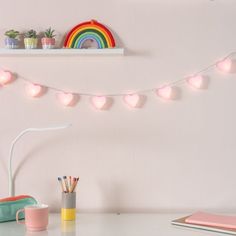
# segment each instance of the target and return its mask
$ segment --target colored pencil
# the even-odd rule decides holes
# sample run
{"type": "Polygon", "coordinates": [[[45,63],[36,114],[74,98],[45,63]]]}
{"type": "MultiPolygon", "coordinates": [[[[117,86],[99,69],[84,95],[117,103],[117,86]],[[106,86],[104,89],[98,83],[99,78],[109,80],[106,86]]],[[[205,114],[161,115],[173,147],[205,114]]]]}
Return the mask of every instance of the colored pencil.
{"type": "Polygon", "coordinates": [[[69,189],[70,189],[72,185],[72,180],[70,175],[69,177],[69,189]]]}
{"type": "Polygon", "coordinates": [[[74,190],[76,189],[79,179],[79,176],[76,180],[76,184],[74,190]]]}
{"type": "Polygon", "coordinates": [[[62,180],[59,176],[58,178],[58,182],[59,181],[61,186],[62,192],[65,192],[63,185],[62,180]]]}
{"type": "Polygon", "coordinates": [[[69,192],[69,190],[67,178],[66,176],[63,176],[63,178],[65,186],[66,192],[69,192]]]}
{"type": "Polygon", "coordinates": [[[79,178],[75,178],[75,184],[72,192],[74,192],[77,186],[78,180],[79,182],[79,178]]]}
{"type": "Polygon", "coordinates": [[[73,192],[75,188],[76,184],[76,178],[73,178],[72,188],[71,186],[70,192],[73,192]]]}

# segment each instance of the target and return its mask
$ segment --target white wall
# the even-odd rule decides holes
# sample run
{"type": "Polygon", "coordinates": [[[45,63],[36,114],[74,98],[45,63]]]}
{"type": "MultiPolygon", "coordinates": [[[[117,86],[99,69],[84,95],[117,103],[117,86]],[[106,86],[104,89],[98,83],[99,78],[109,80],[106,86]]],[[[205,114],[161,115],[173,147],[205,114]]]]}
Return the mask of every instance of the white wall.
{"type": "MultiPolygon", "coordinates": [[[[171,211],[197,209],[236,210],[235,169],[236,157],[235,94],[236,82],[235,75],[224,76],[213,70],[208,74],[211,78],[208,91],[194,92],[184,85],[181,100],[165,103],[152,94],[148,95],[147,102],[143,109],[135,111],[127,109],[118,98],[110,111],[98,112],[91,107],[87,98],[82,98],[75,108],[62,108],[55,99],[55,95],[51,92],[39,99],[30,99],[25,96],[23,81],[17,81],[0,90],[0,197],[7,197],[7,155],[11,140],[22,129],[33,126],[44,126],[69,122],[73,123],[73,128],[62,131],[28,135],[18,144],[14,158],[14,169],[16,173],[16,194],[31,194],[57,211],[60,206],[60,189],[56,178],[60,175],[79,175],[81,179],[78,191],[78,208],[81,212],[96,211],[128,211],[137,212],[171,211]]],[[[27,29],[34,28],[41,31],[50,26],[56,29],[59,36],[76,24],[89,19],[95,19],[109,26],[119,38],[119,43],[127,49],[127,56],[121,57],[0,57],[0,65],[36,82],[70,90],[95,93],[117,93],[129,90],[150,88],[173,81],[202,68],[230,52],[236,50],[236,0],[217,0],[213,1],[201,0],[141,0],[59,1],[55,0],[45,1],[12,0],[1,2],[0,19],[1,48],[5,30],[15,28],[23,31],[27,29]]]]}

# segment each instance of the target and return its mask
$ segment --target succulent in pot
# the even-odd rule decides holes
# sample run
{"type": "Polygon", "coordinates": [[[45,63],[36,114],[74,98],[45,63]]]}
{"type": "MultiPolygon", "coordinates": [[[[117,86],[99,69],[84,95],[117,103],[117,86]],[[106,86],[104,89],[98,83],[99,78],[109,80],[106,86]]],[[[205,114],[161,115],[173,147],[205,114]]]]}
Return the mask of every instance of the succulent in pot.
{"type": "Polygon", "coordinates": [[[25,48],[28,49],[33,49],[37,48],[38,43],[37,32],[35,30],[31,29],[32,30],[27,31],[24,36],[24,40],[25,48]]]}
{"type": "Polygon", "coordinates": [[[5,36],[8,36],[5,39],[5,44],[6,48],[11,49],[15,49],[19,47],[19,39],[18,41],[19,32],[12,29],[13,30],[9,30],[5,32],[5,36]]]}
{"type": "Polygon", "coordinates": [[[55,29],[54,31],[51,27],[47,29],[46,29],[44,33],[44,37],[41,40],[42,45],[43,49],[53,49],[55,46],[55,33],[54,35],[55,29]]]}

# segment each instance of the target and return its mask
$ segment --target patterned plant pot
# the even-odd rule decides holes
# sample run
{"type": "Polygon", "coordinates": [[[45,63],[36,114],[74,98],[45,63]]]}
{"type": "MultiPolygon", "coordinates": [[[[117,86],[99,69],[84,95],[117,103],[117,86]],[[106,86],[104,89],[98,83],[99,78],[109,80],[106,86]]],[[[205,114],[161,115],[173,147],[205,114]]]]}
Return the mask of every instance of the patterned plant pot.
{"type": "Polygon", "coordinates": [[[17,39],[9,38],[5,38],[5,44],[6,48],[11,49],[15,49],[19,47],[19,40],[17,39]]]}
{"type": "Polygon", "coordinates": [[[45,37],[41,39],[41,41],[43,49],[51,49],[55,48],[55,38],[47,38],[45,37]]]}
{"type": "Polygon", "coordinates": [[[37,38],[25,38],[24,40],[25,48],[28,49],[36,49],[37,48],[38,40],[37,38]]]}

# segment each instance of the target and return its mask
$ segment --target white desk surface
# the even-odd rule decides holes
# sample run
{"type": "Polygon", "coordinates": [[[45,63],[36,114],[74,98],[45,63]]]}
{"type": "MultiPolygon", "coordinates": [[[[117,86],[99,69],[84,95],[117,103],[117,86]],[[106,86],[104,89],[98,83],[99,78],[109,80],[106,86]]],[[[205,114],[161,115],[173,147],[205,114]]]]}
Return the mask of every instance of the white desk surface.
{"type": "Polygon", "coordinates": [[[77,214],[77,218],[75,222],[71,221],[67,221],[61,222],[60,214],[50,214],[48,230],[39,232],[27,232],[24,225],[19,225],[15,222],[0,223],[0,236],[205,236],[210,235],[221,236],[227,234],[222,234],[211,232],[187,228],[170,225],[171,220],[179,218],[188,214],[112,214],[77,214]]]}

